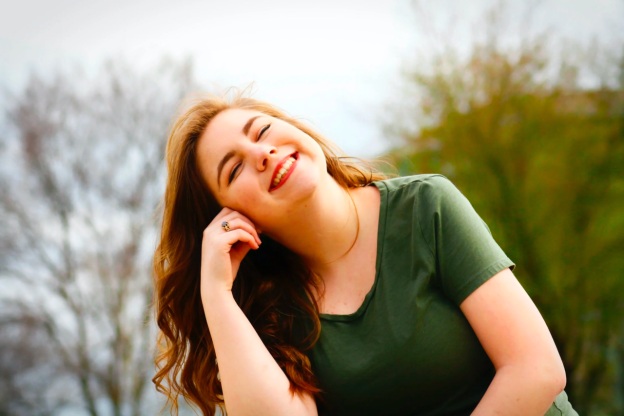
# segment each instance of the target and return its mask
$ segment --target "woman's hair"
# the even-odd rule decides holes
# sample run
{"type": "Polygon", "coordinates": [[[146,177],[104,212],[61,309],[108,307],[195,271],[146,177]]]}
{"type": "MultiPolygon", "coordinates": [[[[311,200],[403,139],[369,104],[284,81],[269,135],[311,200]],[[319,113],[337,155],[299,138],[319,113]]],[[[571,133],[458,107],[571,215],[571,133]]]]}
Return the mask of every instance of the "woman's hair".
{"type": "MultiPolygon", "coordinates": [[[[158,391],[166,394],[172,411],[177,414],[177,402],[179,395],[198,406],[205,415],[213,415],[217,406],[224,406],[214,347],[206,321],[200,295],[201,244],[203,231],[221,209],[200,176],[196,152],[198,140],[211,120],[222,111],[233,108],[254,110],[285,121],[311,136],[321,146],[327,161],[327,172],[344,188],[364,186],[385,177],[370,165],[358,159],[342,157],[336,147],[309,127],[270,104],[237,93],[203,98],[197,101],[178,117],[171,128],[166,149],[167,177],[160,241],[154,255],[156,321],[160,329],[155,360],[158,369],[153,381],[158,391]]],[[[237,302],[272,355],[290,380],[292,393],[308,392],[314,395],[320,392],[305,352],[312,348],[320,333],[320,323],[314,293],[320,293],[320,282],[297,255],[265,236],[261,248],[249,252],[241,264],[232,291],[237,302]]]]}

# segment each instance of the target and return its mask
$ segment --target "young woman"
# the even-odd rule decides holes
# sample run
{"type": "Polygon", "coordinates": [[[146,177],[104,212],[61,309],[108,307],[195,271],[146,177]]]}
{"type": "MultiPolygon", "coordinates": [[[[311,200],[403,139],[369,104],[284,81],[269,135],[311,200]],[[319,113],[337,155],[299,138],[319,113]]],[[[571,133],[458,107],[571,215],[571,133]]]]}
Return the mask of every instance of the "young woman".
{"type": "Polygon", "coordinates": [[[565,372],[554,342],[538,310],[512,274],[513,264],[493,240],[486,226],[460,192],[442,175],[425,175],[387,179],[366,164],[342,157],[333,145],[307,126],[267,103],[239,96],[233,98],[213,97],[199,101],[178,118],[171,131],[167,148],[168,174],[161,239],[155,254],[157,323],[161,329],[155,383],[159,390],[167,394],[174,411],[179,394],[185,397],[210,416],[219,405],[230,415],[575,415],[564,392],[565,372]]]}

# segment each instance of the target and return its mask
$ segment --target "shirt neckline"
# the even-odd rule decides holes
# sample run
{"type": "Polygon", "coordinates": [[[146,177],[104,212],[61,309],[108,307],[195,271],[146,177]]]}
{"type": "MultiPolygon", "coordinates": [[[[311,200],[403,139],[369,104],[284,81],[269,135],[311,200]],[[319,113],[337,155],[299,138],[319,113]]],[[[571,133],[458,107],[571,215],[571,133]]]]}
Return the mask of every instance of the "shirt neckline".
{"type": "Polygon", "coordinates": [[[380,195],[380,202],[377,237],[377,246],[375,272],[375,277],[372,287],[366,295],[362,303],[355,312],[348,314],[337,314],[319,313],[320,319],[324,321],[335,321],[346,322],[355,320],[362,316],[367,309],[375,293],[379,280],[380,266],[383,254],[383,244],[380,244],[385,234],[387,202],[387,185],[382,181],[376,181],[369,184],[378,188],[380,195]]]}

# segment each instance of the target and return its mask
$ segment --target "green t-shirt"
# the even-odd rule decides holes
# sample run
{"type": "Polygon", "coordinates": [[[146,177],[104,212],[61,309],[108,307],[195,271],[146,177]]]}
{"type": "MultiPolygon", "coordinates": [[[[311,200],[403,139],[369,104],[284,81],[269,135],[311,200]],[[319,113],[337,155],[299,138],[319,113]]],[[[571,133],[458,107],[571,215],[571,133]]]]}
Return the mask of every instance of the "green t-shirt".
{"type": "MultiPolygon", "coordinates": [[[[375,282],[358,311],[349,315],[321,315],[321,336],[309,356],[323,392],[318,404],[320,415],[427,415],[468,415],[477,405],[493,378],[496,371],[458,305],[472,292],[496,273],[514,265],[493,239],[487,227],[464,196],[445,178],[439,175],[421,175],[391,179],[374,183],[381,193],[375,282]]],[[[564,393],[548,414],[575,415],[557,409],[569,406],[564,393]]]]}

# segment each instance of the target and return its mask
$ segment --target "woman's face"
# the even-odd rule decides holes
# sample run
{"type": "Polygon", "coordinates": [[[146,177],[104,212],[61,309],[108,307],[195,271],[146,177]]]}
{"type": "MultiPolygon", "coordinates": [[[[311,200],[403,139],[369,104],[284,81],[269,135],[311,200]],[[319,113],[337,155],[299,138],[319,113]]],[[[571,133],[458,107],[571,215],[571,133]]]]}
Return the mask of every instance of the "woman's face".
{"type": "Polygon", "coordinates": [[[248,217],[263,233],[289,224],[289,213],[295,212],[317,189],[319,184],[328,177],[325,157],[318,143],[308,135],[290,124],[257,111],[241,109],[230,109],[220,112],[209,124],[198,141],[197,158],[200,174],[219,203],[248,217]]]}

